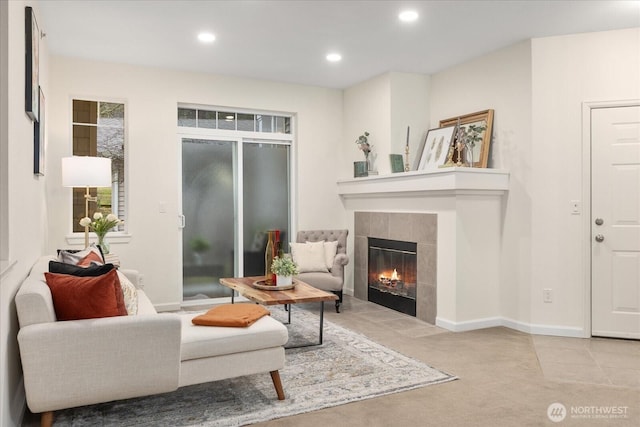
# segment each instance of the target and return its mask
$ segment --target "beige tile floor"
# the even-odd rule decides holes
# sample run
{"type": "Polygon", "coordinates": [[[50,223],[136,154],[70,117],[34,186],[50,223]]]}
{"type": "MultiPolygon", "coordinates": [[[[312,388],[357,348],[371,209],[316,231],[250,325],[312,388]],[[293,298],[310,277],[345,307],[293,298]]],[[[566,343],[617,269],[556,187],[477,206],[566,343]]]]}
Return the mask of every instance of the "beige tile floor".
{"type": "Polygon", "coordinates": [[[258,424],[262,426],[367,426],[542,426],[546,425],[615,426],[640,425],[640,342],[600,338],[582,339],[530,335],[506,328],[492,328],[461,333],[453,333],[377,305],[346,296],[342,313],[336,314],[331,306],[327,306],[326,319],[361,333],[380,343],[459,377],[457,381],[258,424]],[[548,406],[555,402],[564,404],[568,415],[561,423],[554,423],[547,416],[548,406]],[[623,418],[586,418],[585,410],[607,411],[612,405],[625,413],[623,418]]]}
{"type": "MultiPolygon", "coordinates": [[[[455,381],[257,424],[272,427],[303,426],[307,427],[348,426],[376,427],[399,426],[540,426],[548,425],[589,426],[640,426],[640,342],[610,339],[579,339],[529,335],[505,328],[492,328],[461,333],[453,333],[377,305],[346,296],[342,312],[336,315],[332,305],[326,304],[326,319],[361,333],[380,343],[460,378],[455,381]],[[552,423],[546,413],[552,403],[562,403],[568,414],[562,422],[552,423]],[[619,418],[585,414],[585,411],[608,411],[612,406],[625,413],[619,418]]],[[[37,425],[33,417],[27,417],[23,425],[37,425]]],[[[309,304],[305,309],[318,310],[309,304]]]]}

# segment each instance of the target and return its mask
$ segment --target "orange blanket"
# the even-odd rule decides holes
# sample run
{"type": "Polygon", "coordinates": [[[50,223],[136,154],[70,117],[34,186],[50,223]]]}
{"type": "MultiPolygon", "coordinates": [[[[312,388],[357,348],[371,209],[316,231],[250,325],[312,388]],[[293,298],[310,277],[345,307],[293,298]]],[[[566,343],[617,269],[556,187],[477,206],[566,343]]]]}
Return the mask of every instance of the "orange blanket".
{"type": "Polygon", "coordinates": [[[262,317],[271,313],[261,305],[253,304],[226,304],[212,308],[204,314],[197,316],[192,319],[192,323],[196,325],[207,326],[238,327],[248,327],[262,317]]]}

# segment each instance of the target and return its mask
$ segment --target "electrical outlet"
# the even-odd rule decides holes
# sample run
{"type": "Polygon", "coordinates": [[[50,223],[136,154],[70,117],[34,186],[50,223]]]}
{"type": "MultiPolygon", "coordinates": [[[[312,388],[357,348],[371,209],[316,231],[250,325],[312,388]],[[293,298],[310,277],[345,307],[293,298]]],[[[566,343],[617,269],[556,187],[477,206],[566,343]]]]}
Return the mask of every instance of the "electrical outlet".
{"type": "Polygon", "coordinates": [[[546,289],[543,289],[543,302],[546,303],[552,303],[553,299],[553,296],[552,289],[548,288],[544,288],[546,289]]]}

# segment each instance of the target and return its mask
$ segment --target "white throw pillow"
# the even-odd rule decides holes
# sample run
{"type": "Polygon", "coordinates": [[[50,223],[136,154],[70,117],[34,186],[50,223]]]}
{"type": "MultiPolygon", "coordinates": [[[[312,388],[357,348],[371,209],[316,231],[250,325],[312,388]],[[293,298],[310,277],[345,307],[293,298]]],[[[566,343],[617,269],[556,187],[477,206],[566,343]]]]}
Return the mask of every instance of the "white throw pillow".
{"type": "Polygon", "coordinates": [[[138,301],[137,290],[128,278],[124,274],[119,271],[117,271],[118,278],[123,292],[124,302],[128,315],[136,315],[138,308],[138,301]]]}
{"type": "MultiPolygon", "coordinates": [[[[338,241],[323,241],[324,245],[325,259],[326,266],[328,270],[331,270],[337,251],[338,241]]],[[[306,242],[309,243],[311,242],[306,242]]]]}
{"type": "Polygon", "coordinates": [[[325,257],[324,242],[319,242],[295,243],[290,243],[292,258],[297,265],[300,273],[309,272],[327,272],[326,262],[325,257]]]}

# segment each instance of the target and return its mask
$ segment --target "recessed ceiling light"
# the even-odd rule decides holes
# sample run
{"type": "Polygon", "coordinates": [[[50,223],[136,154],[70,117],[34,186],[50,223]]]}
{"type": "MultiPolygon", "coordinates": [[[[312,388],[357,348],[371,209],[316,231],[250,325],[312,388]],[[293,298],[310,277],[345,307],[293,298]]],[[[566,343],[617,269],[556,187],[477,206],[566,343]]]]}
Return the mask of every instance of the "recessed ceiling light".
{"type": "Polygon", "coordinates": [[[399,13],[398,17],[401,21],[406,22],[412,22],[417,20],[419,15],[416,11],[411,10],[407,10],[400,13],[399,13]]]}
{"type": "Polygon", "coordinates": [[[206,43],[212,43],[215,39],[215,35],[211,33],[205,32],[201,32],[203,33],[198,34],[198,38],[201,42],[206,43]]]}
{"type": "Polygon", "coordinates": [[[341,61],[342,57],[340,54],[336,53],[329,53],[328,55],[327,53],[326,59],[330,62],[337,62],[341,61]]]}
{"type": "Polygon", "coordinates": [[[226,115],[225,118],[226,121],[233,121],[235,117],[233,116],[235,115],[226,115]]]}

